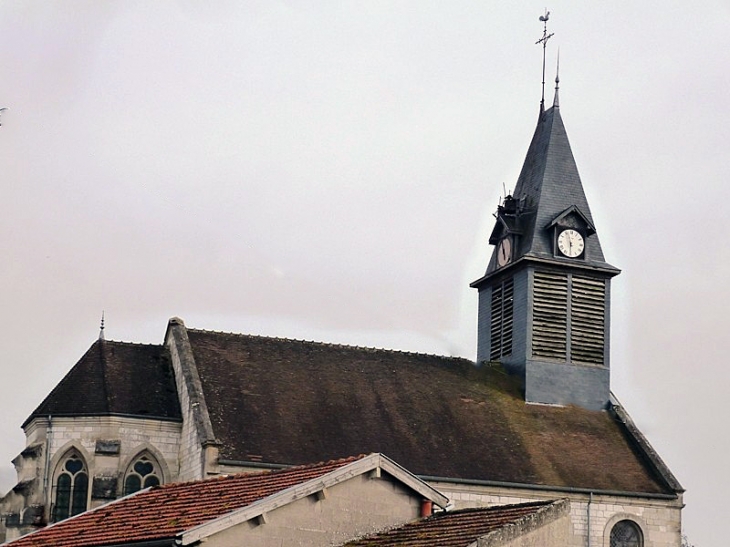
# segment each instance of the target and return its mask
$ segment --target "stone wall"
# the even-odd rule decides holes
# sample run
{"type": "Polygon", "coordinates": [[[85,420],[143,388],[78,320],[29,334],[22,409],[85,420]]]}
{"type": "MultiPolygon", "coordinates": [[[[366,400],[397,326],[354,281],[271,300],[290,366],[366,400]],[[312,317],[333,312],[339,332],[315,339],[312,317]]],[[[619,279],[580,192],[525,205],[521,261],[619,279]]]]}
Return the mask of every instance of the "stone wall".
{"type": "Polygon", "coordinates": [[[477,547],[528,547],[565,546],[570,545],[571,537],[570,517],[567,515],[554,521],[545,524],[539,528],[522,533],[516,532],[515,537],[500,542],[498,537],[490,537],[488,541],[477,541],[477,547]]]}
{"type": "Polygon", "coordinates": [[[657,547],[681,547],[681,509],[683,505],[681,497],[673,499],[597,494],[544,490],[537,490],[437,482],[430,484],[450,498],[455,508],[478,507],[501,505],[566,498],[570,500],[571,542],[566,544],[572,547],[609,547],[609,537],[612,526],[622,519],[632,520],[641,528],[646,546],[657,547]],[[590,544],[588,540],[589,519],[590,521],[590,544]]]}
{"type": "Polygon", "coordinates": [[[178,457],[180,443],[181,423],[172,421],[107,416],[103,417],[55,418],[36,418],[26,428],[26,449],[14,460],[18,477],[18,485],[0,501],[1,510],[4,518],[5,537],[8,541],[29,532],[50,520],[53,476],[55,471],[69,451],[74,450],[79,453],[87,467],[89,478],[88,508],[93,508],[118,497],[123,493],[123,475],[134,458],[144,451],[148,453],[158,462],[161,482],[176,482],[179,476],[178,457]]]}
{"type": "Polygon", "coordinates": [[[199,479],[218,473],[218,455],[217,442],[214,437],[200,380],[185,326],[180,318],[171,318],[164,341],[170,353],[183,420],[179,458],[180,463],[179,480],[183,481],[199,479]]]}
{"type": "MultiPolygon", "coordinates": [[[[45,437],[50,438],[50,451],[51,459],[62,455],[66,448],[73,446],[82,448],[90,457],[87,463],[91,475],[100,472],[120,469],[120,462],[126,462],[143,450],[151,447],[165,459],[162,463],[168,470],[169,476],[164,478],[169,481],[178,479],[177,456],[179,450],[181,423],[172,421],[107,416],[105,417],[53,418],[49,429],[44,423],[37,428],[39,441],[45,437]],[[108,441],[109,448],[104,448],[99,441],[108,441]]],[[[33,441],[37,431],[33,431],[29,436],[29,442],[33,441]]]]}
{"type": "Polygon", "coordinates": [[[179,477],[180,481],[193,480],[202,478],[202,467],[203,451],[196,427],[188,391],[181,386],[182,376],[180,358],[174,346],[170,344],[170,350],[182,416],[181,439],[181,447],[179,455],[180,472],[179,477]]]}
{"type": "Polygon", "coordinates": [[[536,513],[527,516],[514,523],[505,525],[494,531],[478,539],[475,547],[543,547],[552,546],[556,547],[570,545],[572,537],[572,530],[570,512],[570,503],[568,499],[563,499],[540,509],[536,513]]]}

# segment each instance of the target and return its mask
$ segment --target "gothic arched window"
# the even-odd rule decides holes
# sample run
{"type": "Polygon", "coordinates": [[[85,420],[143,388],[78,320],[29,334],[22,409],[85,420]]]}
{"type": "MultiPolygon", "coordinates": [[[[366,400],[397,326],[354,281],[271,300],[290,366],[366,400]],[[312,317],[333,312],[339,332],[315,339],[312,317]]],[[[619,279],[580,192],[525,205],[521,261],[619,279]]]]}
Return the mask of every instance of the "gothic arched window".
{"type": "Polygon", "coordinates": [[[145,453],[137,457],[127,471],[124,482],[124,495],[128,495],[144,488],[159,485],[161,481],[160,479],[161,475],[158,464],[150,455],[145,453]]]}
{"type": "Polygon", "coordinates": [[[77,453],[73,452],[62,461],[55,480],[55,501],[53,507],[52,520],[56,522],[85,511],[87,509],[88,489],[89,481],[86,466],[84,462],[77,453]]]}
{"type": "Polygon", "coordinates": [[[643,547],[643,536],[641,530],[637,524],[630,520],[621,520],[615,524],[611,530],[610,537],[610,547],[643,547]]]}

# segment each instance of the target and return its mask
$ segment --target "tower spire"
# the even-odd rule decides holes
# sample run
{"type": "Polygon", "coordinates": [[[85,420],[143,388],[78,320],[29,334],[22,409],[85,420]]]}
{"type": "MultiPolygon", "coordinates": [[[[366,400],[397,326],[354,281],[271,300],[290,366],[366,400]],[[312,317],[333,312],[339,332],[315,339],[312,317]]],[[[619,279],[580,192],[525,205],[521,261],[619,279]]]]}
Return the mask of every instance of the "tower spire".
{"type": "Polygon", "coordinates": [[[547,22],[549,19],[550,12],[546,9],[544,15],[539,16],[539,20],[542,21],[544,26],[543,31],[543,36],[535,44],[542,44],[543,48],[542,77],[542,90],[540,106],[540,111],[544,112],[545,84],[545,73],[546,51],[546,47],[548,40],[555,34],[553,33],[547,34],[547,22]]]}
{"type": "Polygon", "coordinates": [[[105,340],[104,331],[105,325],[104,327],[105,320],[104,315],[104,311],[102,311],[100,326],[99,340],[105,340]]]}

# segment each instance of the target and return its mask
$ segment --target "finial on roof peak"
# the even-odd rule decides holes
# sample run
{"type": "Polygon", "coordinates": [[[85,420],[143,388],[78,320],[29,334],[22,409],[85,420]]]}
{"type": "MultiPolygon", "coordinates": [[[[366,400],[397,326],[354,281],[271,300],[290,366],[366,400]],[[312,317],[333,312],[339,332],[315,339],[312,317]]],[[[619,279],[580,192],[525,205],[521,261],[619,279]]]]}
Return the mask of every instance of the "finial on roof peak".
{"type": "Polygon", "coordinates": [[[544,111],[544,103],[545,75],[545,67],[546,49],[547,41],[555,34],[553,33],[547,34],[547,21],[549,20],[550,12],[546,9],[544,15],[539,16],[539,20],[543,22],[543,35],[535,44],[542,44],[543,48],[542,78],[542,91],[540,107],[541,112],[544,111]]]}
{"type": "Polygon", "coordinates": [[[102,311],[100,326],[99,340],[105,340],[104,331],[105,325],[104,327],[105,320],[104,315],[104,311],[102,311]]]}

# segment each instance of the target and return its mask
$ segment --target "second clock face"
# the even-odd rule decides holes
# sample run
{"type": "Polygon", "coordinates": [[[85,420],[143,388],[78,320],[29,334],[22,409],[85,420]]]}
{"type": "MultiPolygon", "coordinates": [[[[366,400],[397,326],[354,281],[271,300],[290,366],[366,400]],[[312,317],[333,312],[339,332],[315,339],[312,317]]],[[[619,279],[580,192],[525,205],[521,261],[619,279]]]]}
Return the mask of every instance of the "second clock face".
{"type": "Polygon", "coordinates": [[[558,235],[557,243],[559,251],[565,256],[570,258],[574,258],[579,256],[583,253],[585,245],[583,237],[579,232],[573,229],[566,229],[558,235]]]}
{"type": "Polygon", "coordinates": [[[511,243],[510,239],[506,238],[501,240],[498,247],[497,256],[497,264],[501,267],[507,264],[511,259],[511,243]]]}

